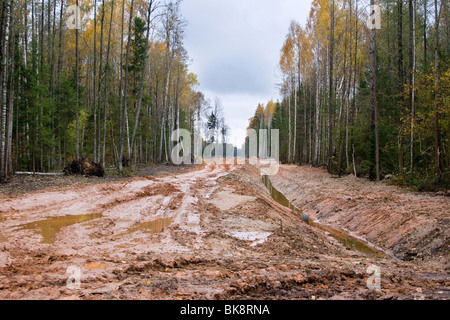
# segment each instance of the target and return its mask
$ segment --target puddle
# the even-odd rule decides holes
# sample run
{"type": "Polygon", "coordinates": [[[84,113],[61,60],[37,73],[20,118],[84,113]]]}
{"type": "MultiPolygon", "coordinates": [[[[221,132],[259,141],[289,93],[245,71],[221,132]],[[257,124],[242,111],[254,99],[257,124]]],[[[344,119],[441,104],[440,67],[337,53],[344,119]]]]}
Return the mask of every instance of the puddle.
{"type": "Polygon", "coordinates": [[[229,210],[236,207],[240,205],[257,199],[252,196],[247,196],[235,194],[233,189],[225,188],[225,190],[219,192],[214,195],[214,198],[208,200],[208,202],[213,204],[221,210],[224,211],[229,210]]]}
{"type": "Polygon", "coordinates": [[[139,231],[146,233],[154,234],[163,232],[165,228],[167,228],[172,222],[172,218],[158,218],[158,219],[147,222],[141,223],[135,226],[128,229],[126,233],[130,234],[139,231]]]}
{"type": "Polygon", "coordinates": [[[282,205],[291,209],[297,213],[301,214],[302,212],[291,203],[285,196],[285,195],[275,188],[273,186],[268,175],[262,175],[262,180],[267,189],[271,192],[271,196],[274,200],[282,205]]]}
{"type": "Polygon", "coordinates": [[[23,229],[32,230],[38,230],[39,234],[43,237],[41,243],[53,243],[57,233],[63,228],[74,224],[81,223],[100,218],[103,216],[99,213],[92,213],[94,214],[78,215],[74,215],[60,216],[39,221],[29,223],[22,226],[19,230],[25,230],[23,229]]]}
{"type": "MultiPolygon", "coordinates": [[[[343,231],[338,230],[330,226],[326,225],[316,222],[309,221],[308,224],[312,226],[320,229],[326,232],[327,234],[335,239],[345,247],[365,254],[372,257],[381,258],[386,258],[389,256],[387,254],[370,246],[365,242],[350,235],[343,231]]],[[[300,215],[302,214],[302,211],[294,206],[282,193],[273,186],[268,175],[263,175],[262,178],[263,183],[270,192],[273,199],[284,206],[290,208],[296,213],[300,215]]]]}
{"type": "Polygon", "coordinates": [[[383,252],[369,246],[361,240],[351,236],[344,232],[336,229],[330,226],[322,224],[315,222],[310,222],[309,224],[324,231],[328,234],[334,238],[345,247],[357,251],[361,252],[367,255],[372,257],[383,258],[387,258],[387,255],[383,252]]]}

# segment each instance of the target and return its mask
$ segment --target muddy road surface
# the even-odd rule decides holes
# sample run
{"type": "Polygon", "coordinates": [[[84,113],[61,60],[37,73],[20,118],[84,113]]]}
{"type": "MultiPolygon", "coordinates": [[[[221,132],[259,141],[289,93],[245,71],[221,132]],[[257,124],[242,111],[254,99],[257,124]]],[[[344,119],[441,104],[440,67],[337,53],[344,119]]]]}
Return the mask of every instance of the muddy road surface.
{"type": "MultiPolygon", "coordinates": [[[[4,193],[0,199],[0,299],[450,299],[450,279],[448,270],[421,261],[406,261],[387,256],[380,257],[368,255],[340,244],[326,231],[303,222],[298,213],[274,201],[262,181],[259,170],[249,165],[203,165],[181,172],[163,175],[133,178],[90,185],[76,184],[11,196],[4,193]],[[375,267],[380,271],[379,276],[367,272],[375,267]]],[[[448,252],[438,251],[439,261],[448,260],[448,252]]],[[[344,192],[352,193],[351,188],[344,192]]]]}

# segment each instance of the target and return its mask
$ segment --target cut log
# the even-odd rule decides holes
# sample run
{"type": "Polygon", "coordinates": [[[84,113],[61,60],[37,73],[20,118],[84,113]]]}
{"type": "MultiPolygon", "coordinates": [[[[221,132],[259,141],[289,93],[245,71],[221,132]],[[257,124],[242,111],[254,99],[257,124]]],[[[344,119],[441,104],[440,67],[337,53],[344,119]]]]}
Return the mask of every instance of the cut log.
{"type": "Polygon", "coordinates": [[[63,176],[64,174],[64,172],[50,173],[32,172],[15,172],[15,175],[29,175],[46,176],[63,176]]]}

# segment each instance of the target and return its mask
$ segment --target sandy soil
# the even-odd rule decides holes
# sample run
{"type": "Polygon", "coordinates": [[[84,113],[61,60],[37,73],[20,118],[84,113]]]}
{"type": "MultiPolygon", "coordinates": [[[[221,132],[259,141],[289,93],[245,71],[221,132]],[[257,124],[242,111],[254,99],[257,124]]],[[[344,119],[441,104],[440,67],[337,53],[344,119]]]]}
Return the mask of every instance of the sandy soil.
{"type": "Polygon", "coordinates": [[[450,280],[448,274],[427,264],[388,258],[372,258],[339,245],[322,231],[302,222],[300,218],[290,210],[273,201],[262,183],[259,171],[252,166],[208,165],[194,168],[180,173],[154,177],[138,177],[126,180],[90,185],[75,184],[14,196],[3,195],[0,202],[0,299],[450,299],[450,280]],[[372,290],[367,287],[368,278],[367,267],[377,265],[381,271],[381,290],[372,290]],[[80,289],[66,285],[73,275],[67,272],[69,267],[79,268],[80,289]]]}

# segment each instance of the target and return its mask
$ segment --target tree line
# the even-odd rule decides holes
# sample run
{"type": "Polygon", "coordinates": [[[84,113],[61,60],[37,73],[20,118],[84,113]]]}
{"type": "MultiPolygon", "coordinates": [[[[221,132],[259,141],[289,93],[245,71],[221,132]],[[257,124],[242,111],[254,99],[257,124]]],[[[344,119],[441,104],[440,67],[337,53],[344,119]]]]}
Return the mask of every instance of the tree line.
{"type": "Polygon", "coordinates": [[[367,27],[375,16],[367,10],[375,1],[349,0],[314,0],[305,27],[292,20],[280,56],[280,68],[283,80],[280,86],[281,100],[259,105],[248,127],[280,129],[281,151],[280,157],[283,162],[324,166],[333,174],[352,174],[377,180],[388,174],[397,174],[410,183],[426,176],[449,182],[450,154],[450,14],[448,1],[430,0],[382,0],[377,2],[381,12],[380,29],[367,27]]]}
{"type": "Polygon", "coordinates": [[[42,172],[60,170],[71,160],[87,157],[104,166],[114,166],[121,172],[123,167],[139,163],[168,163],[172,146],[171,133],[178,128],[196,131],[196,121],[200,120],[212,106],[200,90],[197,76],[189,71],[187,53],[183,45],[183,35],[187,24],[180,12],[181,1],[132,0],[0,0],[0,181],[9,178],[16,171],[42,172]]]}

